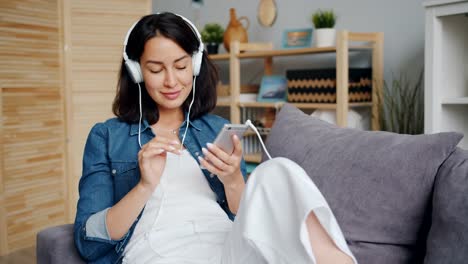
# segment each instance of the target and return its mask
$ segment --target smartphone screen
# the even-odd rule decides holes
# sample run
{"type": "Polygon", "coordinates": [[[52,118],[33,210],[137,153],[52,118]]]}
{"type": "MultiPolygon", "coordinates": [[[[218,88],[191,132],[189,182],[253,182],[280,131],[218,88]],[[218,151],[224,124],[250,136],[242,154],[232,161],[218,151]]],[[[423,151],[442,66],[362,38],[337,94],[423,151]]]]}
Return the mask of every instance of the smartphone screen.
{"type": "Polygon", "coordinates": [[[232,154],[234,148],[232,140],[232,135],[236,135],[240,140],[242,140],[244,133],[248,130],[248,126],[244,124],[226,124],[221,130],[215,140],[213,144],[214,144],[219,147],[224,151],[229,154],[232,154]]]}

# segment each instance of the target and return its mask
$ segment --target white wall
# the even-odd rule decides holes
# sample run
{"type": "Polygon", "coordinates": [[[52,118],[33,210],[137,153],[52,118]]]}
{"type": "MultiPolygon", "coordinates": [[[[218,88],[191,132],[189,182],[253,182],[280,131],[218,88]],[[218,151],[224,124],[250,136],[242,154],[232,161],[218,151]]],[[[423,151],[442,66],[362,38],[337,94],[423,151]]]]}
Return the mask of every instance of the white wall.
{"type": "MultiPolygon", "coordinates": [[[[384,31],[384,45],[385,79],[389,79],[393,73],[405,72],[415,78],[424,64],[424,17],[423,0],[350,0],[276,0],[278,12],[276,20],[271,28],[264,27],[259,24],[256,16],[259,2],[250,0],[204,0],[204,5],[199,9],[193,7],[190,0],[153,0],[153,8],[155,12],[169,11],[181,14],[192,20],[200,28],[205,24],[211,22],[217,22],[227,27],[229,20],[229,7],[235,8],[238,16],[246,16],[250,19],[249,42],[264,42],[273,41],[275,48],[281,48],[281,40],[283,29],[313,27],[310,19],[312,12],[318,9],[334,9],[338,16],[336,28],[352,31],[384,31]]],[[[275,73],[283,74],[285,69],[333,67],[335,61],[328,55],[279,58],[274,59],[275,73]]],[[[258,70],[259,60],[244,61],[242,65],[242,77],[244,83],[259,82],[262,72],[258,70]]],[[[358,54],[351,57],[351,65],[358,66],[370,63],[368,54],[358,54]]],[[[226,78],[227,71],[222,71],[222,77],[226,78]]],[[[225,52],[223,48],[219,51],[225,52]]]]}

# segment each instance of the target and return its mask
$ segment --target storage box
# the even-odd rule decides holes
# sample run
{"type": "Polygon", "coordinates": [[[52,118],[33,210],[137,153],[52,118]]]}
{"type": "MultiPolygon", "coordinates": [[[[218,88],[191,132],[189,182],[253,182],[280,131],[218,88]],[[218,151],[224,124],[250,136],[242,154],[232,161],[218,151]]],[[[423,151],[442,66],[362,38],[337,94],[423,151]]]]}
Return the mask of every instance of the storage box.
{"type": "MultiPolygon", "coordinates": [[[[288,70],[286,74],[288,81],[287,94],[288,102],[301,103],[336,103],[336,69],[303,69],[301,70],[288,70]]],[[[371,68],[351,68],[349,71],[349,102],[371,102],[372,98],[372,72],[371,68]]]]}

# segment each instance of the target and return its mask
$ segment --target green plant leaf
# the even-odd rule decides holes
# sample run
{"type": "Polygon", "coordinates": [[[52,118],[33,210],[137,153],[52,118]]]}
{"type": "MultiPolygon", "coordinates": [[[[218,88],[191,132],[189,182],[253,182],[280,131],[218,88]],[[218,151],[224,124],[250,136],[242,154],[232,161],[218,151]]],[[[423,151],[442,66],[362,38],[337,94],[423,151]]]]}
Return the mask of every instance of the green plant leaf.
{"type": "Polygon", "coordinates": [[[207,23],[201,32],[202,41],[206,43],[220,43],[223,41],[224,31],[223,27],[220,24],[216,23],[207,23]]]}
{"type": "Polygon", "coordinates": [[[411,82],[405,74],[401,73],[397,76],[392,73],[391,86],[385,81],[380,97],[384,101],[380,103],[380,120],[382,130],[404,134],[419,134],[423,133],[424,125],[423,121],[424,117],[423,90],[422,84],[423,76],[423,71],[421,71],[415,82],[411,82]]]}
{"type": "Polygon", "coordinates": [[[313,22],[315,28],[317,29],[322,28],[333,28],[335,25],[337,17],[334,12],[333,10],[320,10],[319,8],[319,10],[312,14],[312,24],[313,22]]]}

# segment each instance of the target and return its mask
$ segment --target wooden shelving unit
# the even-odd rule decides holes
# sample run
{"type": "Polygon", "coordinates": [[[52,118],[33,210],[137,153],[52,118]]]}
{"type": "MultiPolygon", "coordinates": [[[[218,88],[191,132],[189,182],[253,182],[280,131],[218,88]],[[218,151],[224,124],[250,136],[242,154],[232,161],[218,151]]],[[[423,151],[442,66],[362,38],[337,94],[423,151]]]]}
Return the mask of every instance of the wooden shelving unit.
{"type": "MultiPolygon", "coordinates": [[[[273,50],[271,42],[267,44],[257,43],[245,43],[233,42],[230,46],[230,53],[224,54],[209,55],[212,60],[229,60],[229,69],[230,73],[229,88],[230,95],[219,98],[218,106],[229,107],[231,120],[232,123],[241,123],[241,108],[280,108],[285,103],[243,102],[240,100],[241,88],[241,83],[240,68],[242,59],[264,59],[264,75],[271,75],[273,66],[273,58],[283,56],[311,56],[315,54],[326,54],[324,53],[336,54],[336,66],[337,98],[336,103],[294,103],[298,108],[305,109],[332,109],[337,111],[337,124],[343,127],[347,126],[347,115],[349,107],[371,107],[371,126],[372,130],[379,130],[379,102],[382,102],[379,98],[383,84],[383,33],[379,32],[365,33],[348,32],[348,31],[337,31],[337,43],[335,47],[308,48],[285,50],[273,50]],[[348,81],[349,69],[349,51],[371,50],[372,56],[372,79],[373,83],[372,96],[372,101],[364,103],[349,103],[349,85],[348,81]]],[[[260,161],[260,155],[245,155],[246,161],[256,162],[260,161]]]]}

